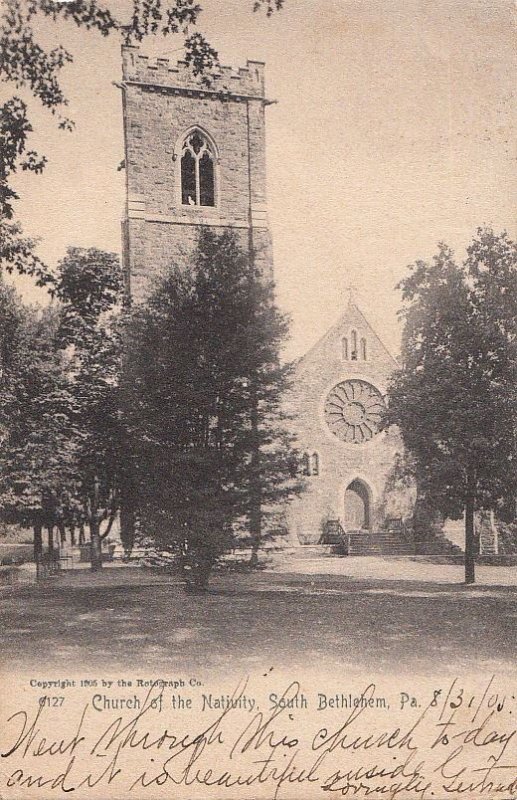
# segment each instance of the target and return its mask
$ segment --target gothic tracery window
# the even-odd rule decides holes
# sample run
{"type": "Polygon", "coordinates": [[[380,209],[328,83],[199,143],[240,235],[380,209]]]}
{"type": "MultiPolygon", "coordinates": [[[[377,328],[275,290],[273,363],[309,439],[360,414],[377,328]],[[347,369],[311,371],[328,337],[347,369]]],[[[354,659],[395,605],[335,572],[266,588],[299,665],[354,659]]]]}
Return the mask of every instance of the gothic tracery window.
{"type": "Polygon", "coordinates": [[[315,476],[319,476],[320,472],[320,462],[319,455],[316,451],[312,453],[306,452],[303,454],[301,467],[302,469],[302,475],[310,477],[315,476]]]}
{"type": "Polygon", "coordinates": [[[214,167],[215,155],[212,146],[206,137],[199,131],[195,130],[188,135],[183,143],[181,154],[181,192],[183,205],[200,206],[215,206],[215,172],[214,167]]]}

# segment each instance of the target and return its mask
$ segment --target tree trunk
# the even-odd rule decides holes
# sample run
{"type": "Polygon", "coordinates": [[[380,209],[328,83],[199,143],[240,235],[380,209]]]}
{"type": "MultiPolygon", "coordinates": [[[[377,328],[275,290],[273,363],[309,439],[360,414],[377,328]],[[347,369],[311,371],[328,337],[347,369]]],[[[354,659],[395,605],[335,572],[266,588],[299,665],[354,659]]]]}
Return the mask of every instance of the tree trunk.
{"type": "Polygon", "coordinates": [[[60,535],[60,543],[65,545],[66,541],[66,530],[65,526],[63,522],[59,522],[58,524],[58,528],[60,535]]]}
{"type": "Polygon", "coordinates": [[[49,523],[47,527],[48,535],[48,568],[49,574],[54,574],[58,566],[59,552],[56,553],[55,543],[54,538],[54,525],[49,523]]]}
{"type": "Polygon", "coordinates": [[[250,566],[255,567],[258,565],[258,553],[261,541],[261,519],[260,496],[257,498],[252,498],[252,506],[250,514],[251,551],[250,562],[250,566]]]}
{"type": "Polygon", "coordinates": [[[214,561],[213,556],[202,548],[195,548],[188,551],[187,556],[183,564],[183,570],[185,578],[185,588],[188,593],[205,593],[208,589],[209,581],[214,561]]]}
{"type": "Polygon", "coordinates": [[[124,550],[125,559],[129,559],[134,545],[135,537],[136,520],[135,509],[128,503],[126,503],[126,498],[123,498],[120,513],[120,536],[124,550]]]}
{"type": "Polygon", "coordinates": [[[92,516],[89,527],[90,527],[91,545],[91,567],[92,571],[99,571],[102,567],[102,550],[100,533],[98,520],[92,516]]]}
{"type": "Polygon", "coordinates": [[[257,401],[255,400],[251,416],[252,436],[251,468],[250,497],[250,532],[252,549],[249,563],[252,568],[258,566],[258,553],[261,541],[262,523],[262,507],[260,465],[260,456],[258,430],[258,418],[257,401]]]}
{"type": "Polygon", "coordinates": [[[41,557],[43,551],[42,532],[42,524],[43,523],[39,522],[33,525],[34,533],[34,558],[36,566],[36,576],[38,580],[40,576],[41,557]]]}
{"type": "Polygon", "coordinates": [[[465,584],[475,584],[475,549],[474,514],[474,497],[469,497],[466,502],[465,515],[465,584]]]}
{"type": "Polygon", "coordinates": [[[95,477],[93,483],[93,495],[91,498],[91,509],[89,517],[89,522],[91,545],[91,567],[92,571],[99,571],[102,567],[102,547],[100,533],[100,523],[98,517],[99,495],[99,479],[95,477]]]}
{"type": "Polygon", "coordinates": [[[48,550],[50,558],[52,559],[54,555],[54,546],[53,525],[49,524],[47,529],[48,531],[48,550]]]}

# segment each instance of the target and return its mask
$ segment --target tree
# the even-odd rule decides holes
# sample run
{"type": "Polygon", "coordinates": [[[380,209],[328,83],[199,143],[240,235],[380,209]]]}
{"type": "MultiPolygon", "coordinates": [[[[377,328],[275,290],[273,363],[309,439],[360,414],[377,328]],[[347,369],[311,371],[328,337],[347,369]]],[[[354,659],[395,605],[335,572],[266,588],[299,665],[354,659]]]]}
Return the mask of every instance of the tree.
{"type": "Polygon", "coordinates": [[[278,349],[286,331],[286,321],[274,305],[272,289],[251,266],[232,232],[217,235],[204,229],[189,271],[183,272],[173,268],[144,305],[134,310],[128,333],[124,385],[132,435],[135,442],[139,504],[143,529],[163,548],[182,555],[191,585],[204,590],[216,559],[230,546],[236,525],[247,523],[249,529],[259,492],[260,513],[265,513],[272,504],[286,500],[301,488],[296,475],[297,457],[290,435],[283,429],[280,411],[281,394],[286,385],[287,369],[279,364],[278,349]]]}
{"type": "Polygon", "coordinates": [[[517,429],[517,291],[516,248],[505,233],[496,236],[490,229],[478,229],[477,236],[469,247],[464,265],[458,266],[449,248],[442,244],[431,264],[419,260],[411,268],[411,274],[401,282],[404,326],[401,370],[395,374],[388,392],[389,422],[399,426],[405,446],[413,458],[419,491],[429,504],[443,514],[454,517],[465,514],[465,583],[475,582],[475,544],[474,517],[476,509],[495,509],[516,491],[517,429]]]}
{"type": "Polygon", "coordinates": [[[42,554],[42,528],[48,528],[49,550],[53,549],[54,527],[62,526],[73,518],[75,511],[74,491],[76,485],[75,454],[68,427],[68,410],[70,399],[62,358],[55,345],[58,317],[53,308],[40,312],[24,307],[13,291],[0,282],[0,344],[1,348],[0,411],[2,438],[0,453],[0,513],[5,521],[33,528],[35,559],[38,565],[42,554]]]}
{"type": "Polygon", "coordinates": [[[60,322],[57,334],[57,341],[67,360],[66,368],[70,395],[73,402],[69,405],[67,421],[70,439],[74,441],[77,455],[78,483],[77,490],[82,512],[90,530],[92,551],[92,570],[102,567],[101,539],[109,534],[120,507],[120,476],[124,466],[124,431],[119,410],[119,383],[121,364],[121,335],[119,315],[121,308],[123,293],[122,273],[117,255],[94,249],[69,248],[65,257],[59,264],[55,282],[55,294],[60,302],[60,322]],[[106,528],[101,534],[101,524],[105,520],[106,528]]]}
{"type": "Polygon", "coordinates": [[[2,320],[0,335],[4,365],[0,398],[0,418],[5,440],[1,458],[2,474],[0,502],[5,517],[34,527],[36,556],[41,552],[41,527],[47,526],[51,545],[54,527],[58,527],[64,537],[67,528],[74,530],[78,525],[88,525],[91,537],[92,569],[102,567],[101,542],[109,533],[127,495],[123,478],[128,469],[126,435],[119,407],[119,383],[121,364],[121,304],[123,292],[122,275],[117,256],[94,249],[69,248],[54,277],[54,293],[59,303],[39,313],[24,308],[13,292],[2,285],[0,309],[2,320]]]}

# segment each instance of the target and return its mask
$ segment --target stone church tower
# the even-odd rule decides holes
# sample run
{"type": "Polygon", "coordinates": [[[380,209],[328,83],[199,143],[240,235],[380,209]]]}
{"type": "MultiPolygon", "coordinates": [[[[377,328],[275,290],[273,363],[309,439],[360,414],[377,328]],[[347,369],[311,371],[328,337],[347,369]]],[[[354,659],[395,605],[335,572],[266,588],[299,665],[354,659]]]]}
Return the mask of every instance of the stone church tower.
{"type": "Polygon", "coordinates": [[[402,444],[396,431],[379,431],[387,382],[397,363],[367,321],[351,295],[343,316],[296,365],[292,391],[286,405],[293,416],[293,426],[303,453],[303,470],[307,478],[307,490],[292,503],[289,512],[289,528],[301,544],[317,544],[328,521],[338,522],[344,531],[362,535],[364,542],[369,541],[392,520],[400,524],[412,514],[412,498],[407,490],[397,491],[392,484],[393,469],[397,453],[402,452],[402,444]]]}
{"type": "Polygon", "coordinates": [[[195,77],[184,62],[172,63],[162,57],[154,61],[140,53],[138,47],[126,46],[122,48],[123,70],[122,88],[127,192],[125,216],[123,223],[123,254],[129,292],[138,302],[148,293],[155,277],[172,264],[185,266],[197,242],[200,225],[216,230],[235,229],[245,249],[253,249],[257,265],[268,278],[272,276],[272,250],[266,210],[265,133],[265,84],[263,63],[251,61],[237,72],[223,66],[220,76],[207,85],[195,77]]]}

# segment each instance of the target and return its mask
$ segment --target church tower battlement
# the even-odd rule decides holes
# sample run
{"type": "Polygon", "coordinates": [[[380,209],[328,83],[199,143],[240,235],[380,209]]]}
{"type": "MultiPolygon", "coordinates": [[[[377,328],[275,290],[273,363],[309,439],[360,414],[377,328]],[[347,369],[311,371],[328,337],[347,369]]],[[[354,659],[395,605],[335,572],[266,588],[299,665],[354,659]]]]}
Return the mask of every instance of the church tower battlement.
{"type": "Polygon", "coordinates": [[[123,225],[123,254],[129,294],[137,301],[143,299],[152,288],[155,279],[172,264],[186,267],[197,242],[200,226],[219,230],[235,229],[244,249],[253,249],[257,265],[268,279],[272,276],[272,249],[266,205],[265,108],[270,102],[265,97],[264,63],[249,60],[246,67],[236,71],[224,66],[219,76],[207,83],[195,75],[185,62],[175,64],[164,58],[151,59],[141,54],[138,47],[124,46],[122,50],[123,80],[121,84],[125,141],[126,203],[123,225]]]}
{"type": "Polygon", "coordinates": [[[138,47],[125,45],[122,50],[123,77],[126,82],[133,82],[180,91],[186,89],[207,94],[224,94],[261,99],[265,99],[265,62],[247,60],[247,66],[236,70],[230,66],[221,66],[220,71],[209,83],[205,83],[201,76],[196,77],[187,63],[183,61],[172,62],[167,58],[151,58],[140,53],[138,47]]]}

